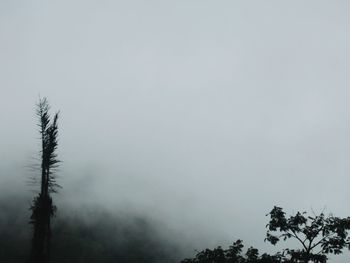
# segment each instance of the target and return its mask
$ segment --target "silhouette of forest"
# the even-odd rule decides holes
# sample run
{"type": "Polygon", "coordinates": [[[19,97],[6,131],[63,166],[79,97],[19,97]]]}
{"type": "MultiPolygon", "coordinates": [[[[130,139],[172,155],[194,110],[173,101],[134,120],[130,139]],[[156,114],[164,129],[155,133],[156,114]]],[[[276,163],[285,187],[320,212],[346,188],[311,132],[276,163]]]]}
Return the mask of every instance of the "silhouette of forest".
{"type": "MultiPolygon", "coordinates": [[[[53,218],[52,229],[51,256],[50,262],[55,263],[85,262],[89,263],[102,262],[147,262],[168,262],[172,263],[179,262],[183,254],[176,244],[162,235],[160,227],[150,219],[129,213],[121,213],[117,216],[101,208],[82,208],[78,211],[72,208],[61,207],[60,212],[53,218]]],[[[13,195],[1,196],[0,208],[2,212],[0,216],[0,254],[1,262],[27,262],[30,255],[30,247],[32,236],[32,229],[28,223],[30,214],[25,197],[20,197],[13,195]]]]}

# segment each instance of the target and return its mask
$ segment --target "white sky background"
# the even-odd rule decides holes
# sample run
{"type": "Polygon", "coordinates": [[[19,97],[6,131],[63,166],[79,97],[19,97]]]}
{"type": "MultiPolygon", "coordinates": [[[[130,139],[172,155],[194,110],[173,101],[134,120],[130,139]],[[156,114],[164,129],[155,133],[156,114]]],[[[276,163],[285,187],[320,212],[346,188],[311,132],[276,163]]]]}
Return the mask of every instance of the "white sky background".
{"type": "Polygon", "coordinates": [[[350,15],[350,1],[84,1],[0,1],[0,120],[1,124],[0,149],[1,167],[0,182],[21,181],[24,177],[5,176],[11,167],[23,165],[38,149],[34,110],[39,95],[48,97],[53,109],[60,109],[60,156],[63,162],[60,174],[65,197],[94,198],[94,202],[106,201],[109,208],[128,206],[162,220],[172,228],[194,240],[208,238],[200,244],[227,244],[237,238],[264,250],[271,246],[263,244],[267,219],[265,215],[277,204],[291,213],[300,210],[326,210],[340,216],[350,216],[349,202],[350,164],[350,74],[350,15]],[[71,183],[86,181],[84,186],[71,183]]]}

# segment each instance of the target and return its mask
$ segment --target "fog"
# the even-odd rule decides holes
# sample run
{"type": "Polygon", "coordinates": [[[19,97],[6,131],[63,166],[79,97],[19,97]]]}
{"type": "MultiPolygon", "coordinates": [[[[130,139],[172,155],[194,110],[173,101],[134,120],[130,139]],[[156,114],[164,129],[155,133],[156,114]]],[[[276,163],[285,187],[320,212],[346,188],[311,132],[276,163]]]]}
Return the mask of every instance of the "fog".
{"type": "MultiPolygon", "coordinates": [[[[0,5],[0,118],[1,125],[0,148],[0,185],[4,192],[25,192],[29,198],[34,187],[27,185],[26,180],[33,173],[26,167],[33,164],[40,148],[36,124],[35,105],[41,95],[48,98],[53,111],[60,110],[59,129],[59,158],[63,161],[58,174],[63,189],[54,198],[59,210],[66,206],[99,206],[115,214],[128,212],[150,218],[165,225],[167,229],[195,249],[218,245],[227,245],[238,238],[266,252],[274,248],[264,242],[268,212],[276,205],[282,206],[289,214],[301,210],[332,213],[338,216],[349,216],[350,130],[349,84],[350,54],[349,14],[350,4],[346,1],[79,1],[44,2],[40,1],[2,1],[0,5]]],[[[344,262],[339,256],[331,262],[344,262]]]]}

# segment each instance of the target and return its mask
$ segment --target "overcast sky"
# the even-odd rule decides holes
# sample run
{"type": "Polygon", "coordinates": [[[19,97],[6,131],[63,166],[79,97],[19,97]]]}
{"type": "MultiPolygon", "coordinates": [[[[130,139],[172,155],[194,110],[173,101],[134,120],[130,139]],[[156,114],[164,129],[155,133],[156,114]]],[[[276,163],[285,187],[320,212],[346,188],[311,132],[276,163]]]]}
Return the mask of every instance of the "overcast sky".
{"type": "Polygon", "coordinates": [[[340,216],[350,216],[349,202],[350,164],[350,73],[350,2],[344,0],[322,1],[193,1],[189,0],[167,1],[12,1],[0,0],[0,120],[1,124],[0,149],[1,168],[0,183],[21,182],[24,175],[6,176],[13,167],[22,167],[39,150],[36,131],[35,106],[39,95],[48,97],[53,110],[60,110],[60,157],[63,161],[60,173],[64,195],[83,200],[88,196],[98,202],[107,201],[108,208],[127,207],[146,213],[167,223],[171,227],[193,239],[212,238],[206,244],[227,243],[241,237],[247,244],[265,248],[263,242],[267,220],[265,215],[277,204],[291,213],[302,210],[328,211],[340,216]]]}

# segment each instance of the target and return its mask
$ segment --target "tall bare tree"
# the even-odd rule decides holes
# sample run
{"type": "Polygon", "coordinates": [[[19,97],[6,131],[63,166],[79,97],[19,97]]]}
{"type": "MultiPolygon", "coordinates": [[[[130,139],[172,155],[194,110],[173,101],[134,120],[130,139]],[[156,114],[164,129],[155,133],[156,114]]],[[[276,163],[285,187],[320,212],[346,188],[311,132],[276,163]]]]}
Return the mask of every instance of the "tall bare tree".
{"type": "Polygon", "coordinates": [[[37,107],[38,124],[41,142],[41,185],[39,194],[34,199],[31,208],[32,212],[31,219],[31,223],[33,226],[32,248],[30,258],[30,263],[48,263],[50,260],[50,250],[51,228],[51,219],[57,209],[53,204],[51,193],[55,193],[58,187],[61,187],[56,183],[55,176],[55,172],[57,169],[60,162],[57,157],[58,137],[58,112],[56,112],[52,119],[49,113],[50,107],[46,98],[44,98],[39,100],[37,107]]]}

